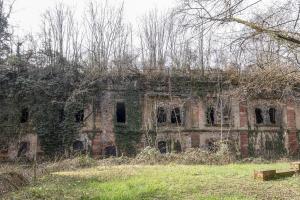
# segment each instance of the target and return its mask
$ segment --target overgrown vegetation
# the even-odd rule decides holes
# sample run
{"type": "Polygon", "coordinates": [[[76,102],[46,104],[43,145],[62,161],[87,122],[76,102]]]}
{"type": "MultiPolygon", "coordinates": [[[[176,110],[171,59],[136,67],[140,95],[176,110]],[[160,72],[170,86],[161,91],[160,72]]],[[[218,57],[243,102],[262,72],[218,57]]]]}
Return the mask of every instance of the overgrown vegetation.
{"type": "MultiPolygon", "coordinates": [[[[71,7],[61,4],[45,11],[42,20],[42,27],[37,37],[31,33],[22,38],[12,34],[9,18],[13,7],[4,0],[0,0],[0,102],[1,106],[0,121],[0,149],[8,150],[7,141],[19,138],[28,133],[37,133],[45,154],[52,157],[68,153],[81,125],[81,120],[76,120],[76,115],[84,109],[90,97],[94,98],[106,85],[101,79],[107,76],[115,76],[121,79],[129,75],[143,75],[155,82],[161,79],[170,96],[174,90],[191,85],[194,87],[185,91],[186,95],[203,97],[211,89],[220,96],[224,89],[236,89],[231,96],[239,95],[254,98],[262,94],[278,97],[289,95],[293,96],[299,82],[298,63],[299,49],[299,11],[295,9],[297,1],[293,0],[276,8],[269,9],[252,17],[254,22],[247,21],[235,17],[253,6],[244,1],[232,1],[229,6],[225,1],[183,1],[173,12],[160,15],[154,10],[145,15],[139,28],[139,46],[133,38],[133,29],[123,18],[124,6],[112,6],[107,2],[99,5],[94,2],[88,4],[84,18],[79,22],[71,7]],[[242,34],[236,34],[225,42],[219,40],[214,34],[216,24],[222,24],[238,23],[248,27],[247,32],[251,34],[245,39],[242,34]],[[202,12],[204,7],[214,7],[216,4],[218,8],[210,13],[202,12]],[[166,78],[174,77],[173,86],[166,78]],[[182,75],[186,81],[177,82],[182,75]],[[264,23],[264,19],[268,22],[268,26],[264,23]],[[244,40],[248,42],[235,43],[244,40]],[[187,19],[190,24],[185,24],[187,19]],[[199,27],[198,20],[202,23],[199,27]],[[206,38],[209,44],[205,44],[206,38]]],[[[133,89],[131,85],[127,91],[119,94],[127,106],[127,123],[123,124],[113,123],[119,154],[135,155],[137,144],[141,137],[142,115],[140,98],[143,92],[133,89]]],[[[280,152],[282,145],[282,134],[274,145],[280,152]]]]}
{"type": "Polygon", "coordinates": [[[116,121],[116,119],[114,119],[114,130],[118,149],[121,155],[136,155],[137,146],[139,143],[141,139],[143,132],[141,131],[142,123],[142,113],[141,108],[142,108],[140,100],[141,94],[140,90],[134,89],[134,86],[131,86],[122,97],[126,106],[126,122],[125,124],[121,124],[116,121]]]}
{"type": "Polygon", "coordinates": [[[125,199],[172,199],[267,199],[296,199],[300,194],[299,176],[274,181],[262,182],[258,182],[252,178],[253,170],[280,169],[285,169],[289,167],[289,163],[275,163],[271,164],[233,164],[222,166],[191,165],[144,165],[99,166],[91,168],[53,173],[38,180],[37,184],[6,195],[3,199],[110,199],[120,200],[125,199]]]}

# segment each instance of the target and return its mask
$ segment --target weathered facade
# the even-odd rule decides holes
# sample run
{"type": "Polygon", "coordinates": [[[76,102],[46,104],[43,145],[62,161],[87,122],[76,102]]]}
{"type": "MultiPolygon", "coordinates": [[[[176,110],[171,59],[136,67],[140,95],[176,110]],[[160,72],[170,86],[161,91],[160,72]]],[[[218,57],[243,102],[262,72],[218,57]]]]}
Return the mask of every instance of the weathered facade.
{"type": "MultiPolygon", "coordinates": [[[[288,98],[280,99],[261,96],[257,98],[248,99],[242,96],[231,93],[233,87],[224,85],[220,86],[220,82],[209,80],[193,80],[184,76],[171,77],[162,75],[154,78],[149,78],[141,76],[113,77],[107,77],[99,82],[96,94],[90,100],[78,121],[82,124],[79,136],[72,146],[73,150],[87,151],[96,157],[115,155],[134,155],[141,149],[149,145],[154,145],[163,153],[184,151],[189,148],[200,148],[214,152],[219,140],[230,142],[238,154],[242,157],[254,156],[291,155],[298,155],[299,151],[300,105],[297,98],[288,98]]],[[[33,135],[29,142],[28,155],[30,156],[31,149],[37,148],[38,140],[33,135]]],[[[19,140],[17,149],[10,148],[8,155],[15,156],[20,150],[23,140],[19,140]]]]}
{"type": "Polygon", "coordinates": [[[261,97],[256,99],[246,100],[239,96],[232,95],[226,86],[221,93],[218,89],[219,85],[214,81],[195,81],[182,77],[172,77],[163,76],[155,79],[137,78],[119,80],[114,83],[109,83],[95,99],[95,103],[89,105],[85,111],[85,119],[81,134],[94,133],[91,142],[92,155],[112,155],[133,153],[137,150],[151,144],[159,148],[162,153],[183,151],[189,148],[200,148],[208,150],[212,150],[221,139],[230,142],[242,157],[253,156],[267,156],[285,154],[293,155],[298,154],[299,148],[298,132],[300,128],[300,105],[296,99],[287,98],[283,100],[261,97]]]}

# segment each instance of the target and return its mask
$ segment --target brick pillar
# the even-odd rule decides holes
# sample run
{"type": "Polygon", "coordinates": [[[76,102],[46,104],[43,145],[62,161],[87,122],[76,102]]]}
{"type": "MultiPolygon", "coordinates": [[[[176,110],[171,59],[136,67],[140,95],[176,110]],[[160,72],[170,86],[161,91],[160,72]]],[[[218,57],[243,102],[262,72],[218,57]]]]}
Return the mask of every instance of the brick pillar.
{"type": "Polygon", "coordinates": [[[92,141],[92,154],[95,158],[96,157],[101,155],[102,148],[101,150],[101,141],[100,134],[97,134],[92,141]]]}
{"type": "Polygon", "coordinates": [[[243,158],[248,157],[248,143],[249,141],[248,136],[248,132],[241,132],[240,135],[240,141],[241,155],[243,158]]]}
{"type": "MultiPolygon", "coordinates": [[[[240,128],[243,129],[247,128],[248,123],[247,122],[247,102],[245,101],[241,101],[239,105],[239,114],[240,124],[240,128]]],[[[248,157],[248,145],[249,141],[248,136],[248,132],[246,131],[242,131],[240,134],[240,144],[241,154],[243,158],[248,157]]]]}
{"type": "Polygon", "coordinates": [[[287,103],[286,112],[286,120],[287,130],[288,138],[287,136],[288,142],[288,150],[290,155],[295,155],[298,153],[299,149],[299,145],[297,135],[296,123],[295,104],[293,100],[289,99],[287,103]]]}

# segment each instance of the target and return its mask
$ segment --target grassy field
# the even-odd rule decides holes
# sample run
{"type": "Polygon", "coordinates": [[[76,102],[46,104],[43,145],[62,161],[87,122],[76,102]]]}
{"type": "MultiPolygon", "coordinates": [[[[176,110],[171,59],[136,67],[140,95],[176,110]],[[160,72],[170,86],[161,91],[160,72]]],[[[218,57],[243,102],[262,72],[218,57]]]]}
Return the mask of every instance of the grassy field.
{"type": "Polygon", "coordinates": [[[289,163],[277,163],[275,164],[236,164],[221,166],[204,166],[198,165],[190,166],[186,165],[146,166],[135,166],[129,165],[117,166],[97,167],[72,171],[57,172],[47,176],[40,178],[35,186],[31,186],[17,192],[9,194],[4,198],[9,199],[104,199],[125,200],[151,199],[155,200],[164,199],[231,199],[300,199],[300,176],[265,182],[257,181],[253,180],[253,170],[268,169],[289,169],[289,163]]]}

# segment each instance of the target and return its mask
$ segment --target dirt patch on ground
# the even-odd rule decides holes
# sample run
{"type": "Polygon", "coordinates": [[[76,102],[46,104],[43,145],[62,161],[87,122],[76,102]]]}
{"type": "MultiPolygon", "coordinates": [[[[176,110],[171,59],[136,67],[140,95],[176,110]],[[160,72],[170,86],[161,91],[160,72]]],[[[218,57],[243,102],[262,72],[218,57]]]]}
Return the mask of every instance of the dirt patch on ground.
{"type": "Polygon", "coordinates": [[[18,189],[29,184],[29,181],[22,175],[18,173],[14,172],[11,172],[7,173],[1,173],[0,176],[0,196],[8,192],[10,192],[18,189]]]}

